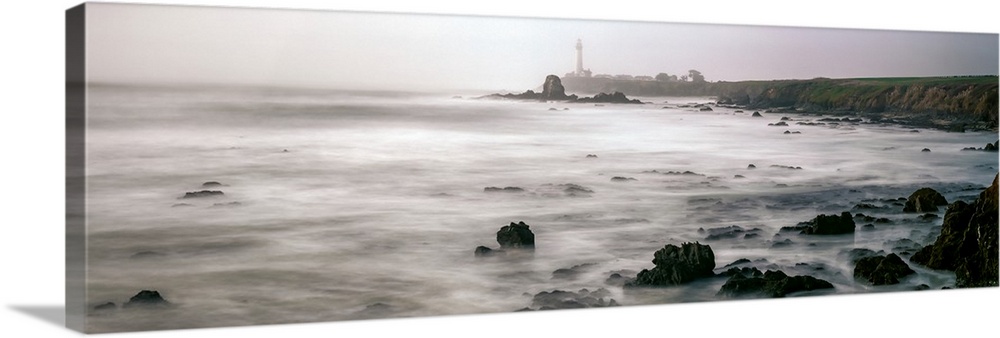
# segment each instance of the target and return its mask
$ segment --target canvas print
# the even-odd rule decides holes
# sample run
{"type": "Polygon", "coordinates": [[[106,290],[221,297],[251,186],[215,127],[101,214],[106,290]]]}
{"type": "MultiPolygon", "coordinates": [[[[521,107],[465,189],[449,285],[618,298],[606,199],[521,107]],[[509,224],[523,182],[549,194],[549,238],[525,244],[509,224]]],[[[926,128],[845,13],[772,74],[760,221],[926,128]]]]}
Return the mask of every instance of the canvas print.
{"type": "Polygon", "coordinates": [[[67,11],[67,323],[72,328],[92,333],[570,309],[931,290],[997,286],[998,34],[957,33],[547,19],[96,3],[87,3],[67,11]]]}

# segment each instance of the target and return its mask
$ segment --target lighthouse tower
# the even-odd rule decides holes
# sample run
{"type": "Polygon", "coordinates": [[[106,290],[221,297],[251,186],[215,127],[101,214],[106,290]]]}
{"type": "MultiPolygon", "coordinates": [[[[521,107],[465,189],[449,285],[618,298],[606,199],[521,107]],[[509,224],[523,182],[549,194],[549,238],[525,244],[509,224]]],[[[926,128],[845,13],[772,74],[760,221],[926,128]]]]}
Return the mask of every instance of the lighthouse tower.
{"type": "Polygon", "coordinates": [[[567,76],[582,77],[591,77],[591,70],[583,68],[583,62],[582,51],[583,47],[581,39],[577,39],[576,48],[577,53],[576,56],[576,67],[574,72],[567,74],[567,76]]]}

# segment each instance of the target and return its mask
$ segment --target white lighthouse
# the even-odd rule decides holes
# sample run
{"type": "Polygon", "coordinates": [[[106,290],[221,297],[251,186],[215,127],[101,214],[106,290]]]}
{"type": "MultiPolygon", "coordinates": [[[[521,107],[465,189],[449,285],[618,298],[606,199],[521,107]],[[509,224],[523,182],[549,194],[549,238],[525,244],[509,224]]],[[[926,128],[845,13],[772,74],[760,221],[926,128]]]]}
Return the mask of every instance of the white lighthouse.
{"type": "Polygon", "coordinates": [[[567,74],[567,76],[584,77],[591,77],[591,70],[583,68],[583,58],[582,53],[583,47],[581,39],[578,39],[576,45],[576,67],[574,72],[567,74]]]}

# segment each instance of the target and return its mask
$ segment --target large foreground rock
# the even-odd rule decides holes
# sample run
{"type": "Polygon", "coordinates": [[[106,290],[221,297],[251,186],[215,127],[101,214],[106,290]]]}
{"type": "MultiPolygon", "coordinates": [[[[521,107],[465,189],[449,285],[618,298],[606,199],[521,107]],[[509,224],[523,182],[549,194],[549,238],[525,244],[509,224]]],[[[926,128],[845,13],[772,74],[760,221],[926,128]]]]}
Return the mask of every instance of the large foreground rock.
{"type": "Polygon", "coordinates": [[[774,271],[768,270],[762,274],[757,268],[744,268],[740,270],[736,270],[729,273],[731,276],[721,288],[717,296],[732,298],[755,298],[762,297],[779,298],[795,292],[834,288],[832,284],[827,281],[804,275],[790,277],[780,270],[774,271]]]}
{"type": "Polygon", "coordinates": [[[938,192],[936,190],[929,188],[921,188],[910,195],[905,204],[903,211],[906,212],[934,212],[938,211],[937,206],[946,205],[948,204],[947,200],[938,192]]]}
{"type": "Polygon", "coordinates": [[[656,266],[650,270],[644,269],[639,272],[635,280],[625,286],[666,286],[683,284],[701,278],[714,276],[715,257],[710,245],[703,245],[696,243],[683,243],[680,247],[670,244],[655,252],[653,262],[656,266]]]}
{"type": "Polygon", "coordinates": [[[535,245],[534,236],[528,225],[522,221],[518,223],[511,222],[510,225],[504,226],[497,232],[496,239],[502,248],[518,248],[533,249],[535,245]]]}
{"type": "Polygon", "coordinates": [[[970,204],[958,201],[949,205],[944,218],[941,233],[934,244],[925,247],[909,258],[913,262],[937,269],[954,270],[956,274],[958,287],[997,286],[1000,279],[998,272],[998,180],[999,174],[989,187],[985,190],[970,204]]]}
{"type": "Polygon", "coordinates": [[[865,280],[874,285],[886,285],[899,283],[899,279],[915,273],[900,257],[893,253],[886,256],[875,256],[862,258],[857,261],[853,274],[855,278],[865,280]]]}
{"type": "Polygon", "coordinates": [[[542,99],[547,100],[565,100],[569,99],[565,93],[565,89],[561,82],[561,80],[558,76],[554,75],[547,75],[545,81],[543,85],[542,99]]]}

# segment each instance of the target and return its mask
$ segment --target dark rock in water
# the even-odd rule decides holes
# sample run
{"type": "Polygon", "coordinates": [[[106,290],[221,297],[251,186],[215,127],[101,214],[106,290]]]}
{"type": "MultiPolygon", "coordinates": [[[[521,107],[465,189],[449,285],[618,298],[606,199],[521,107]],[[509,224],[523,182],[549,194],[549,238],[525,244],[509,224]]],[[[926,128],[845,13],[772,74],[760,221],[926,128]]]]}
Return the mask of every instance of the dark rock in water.
{"type": "Polygon", "coordinates": [[[592,97],[585,97],[577,99],[577,102],[610,103],[637,104],[641,104],[642,102],[636,99],[628,99],[625,94],[621,92],[616,91],[610,94],[606,93],[599,93],[592,97]]]}
{"type": "Polygon", "coordinates": [[[751,263],[751,262],[749,259],[745,258],[741,258],[731,263],[724,265],[723,268],[727,268],[732,267],[737,265],[751,263]]]}
{"type": "Polygon", "coordinates": [[[104,311],[113,310],[117,309],[117,305],[115,303],[111,302],[105,302],[107,303],[100,304],[93,307],[93,310],[98,311],[104,311]]]}
{"type": "Polygon", "coordinates": [[[998,143],[987,143],[983,149],[984,151],[997,152],[998,150],[998,143]]]}
{"type": "Polygon", "coordinates": [[[805,222],[801,222],[797,225],[793,226],[785,226],[780,228],[779,230],[780,232],[797,231],[802,232],[811,227],[810,226],[810,225],[805,222]]]}
{"type": "Polygon", "coordinates": [[[481,97],[479,98],[497,98],[506,99],[529,100],[550,101],[548,100],[571,101],[578,99],[576,95],[566,95],[564,86],[561,83],[561,79],[555,75],[547,75],[543,84],[541,93],[537,93],[532,90],[528,90],[519,94],[493,94],[481,97]]]}
{"type": "Polygon", "coordinates": [[[940,234],[932,245],[926,246],[911,257],[910,261],[933,268],[956,271],[956,287],[973,287],[996,286],[1000,283],[1000,274],[998,274],[998,180],[999,174],[989,187],[982,192],[971,204],[960,201],[953,202],[946,210],[940,234]]]}
{"type": "Polygon", "coordinates": [[[773,123],[769,123],[768,126],[788,126],[788,124],[787,123],[782,121],[782,122],[773,123]]]}
{"type": "Polygon", "coordinates": [[[504,250],[495,250],[488,247],[482,246],[478,246],[474,252],[476,257],[488,257],[505,254],[504,250]]]}
{"type": "Polygon", "coordinates": [[[631,281],[635,278],[629,278],[624,276],[620,273],[615,272],[611,274],[605,281],[605,284],[611,285],[622,286],[631,281]]]}
{"type": "Polygon", "coordinates": [[[585,289],[575,292],[556,290],[549,292],[541,292],[535,295],[532,300],[532,307],[538,310],[547,310],[566,309],[589,308],[606,307],[619,306],[615,300],[610,298],[610,292],[602,288],[592,292],[585,289]]]}
{"type": "Polygon", "coordinates": [[[869,216],[862,213],[856,213],[854,217],[855,219],[859,219],[864,222],[873,222],[877,219],[875,217],[869,216]]]}
{"type": "Polygon", "coordinates": [[[926,284],[920,284],[913,288],[914,291],[918,291],[929,290],[930,288],[930,286],[926,284]]]}
{"type": "Polygon", "coordinates": [[[699,108],[699,111],[712,111],[714,110],[710,107],[706,107],[708,106],[699,108]]]}
{"type": "Polygon", "coordinates": [[[598,156],[594,154],[590,154],[586,155],[586,158],[597,158],[598,156]]]}
{"type": "Polygon", "coordinates": [[[215,203],[211,206],[216,208],[221,207],[232,207],[241,206],[242,204],[243,203],[236,201],[232,201],[234,202],[222,203],[215,203]]]}
{"type": "Polygon", "coordinates": [[[188,192],[181,198],[197,198],[202,197],[221,196],[225,194],[221,191],[213,190],[204,190],[200,191],[192,192],[188,192]]]}
{"type": "Polygon", "coordinates": [[[569,196],[588,196],[594,192],[593,190],[576,184],[569,183],[565,184],[560,184],[559,187],[563,188],[563,193],[569,196]]]}
{"type": "Polygon", "coordinates": [[[865,280],[874,285],[883,285],[898,284],[900,278],[916,273],[896,254],[890,254],[886,256],[877,256],[861,258],[857,262],[853,274],[855,278],[865,280]]]}
{"type": "Polygon", "coordinates": [[[542,99],[547,100],[563,100],[568,99],[565,93],[565,88],[561,83],[561,79],[555,75],[548,75],[545,79],[541,96],[542,99]]]}
{"type": "Polygon", "coordinates": [[[484,192],[511,192],[513,193],[524,192],[524,189],[519,187],[513,187],[510,186],[502,188],[496,187],[486,187],[484,188],[484,192]]]}
{"type": "Polygon", "coordinates": [[[667,286],[683,284],[701,278],[714,276],[715,258],[711,246],[694,243],[683,243],[680,247],[670,244],[655,252],[653,262],[655,267],[650,270],[644,269],[638,273],[635,281],[625,285],[628,286],[667,286]]]}
{"type": "Polygon", "coordinates": [[[757,233],[762,230],[758,228],[749,229],[745,229],[741,227],[736,225],[731,226],[714,228],[707,229],[707,233],[710,234],[704,239],[709,241],[725,239],[731,239],[736,238],[747,233],[757,233]]]}
{"type": "MultiPolygon", "coordinates": [[[[855,248],[846,252],[847,257],[849,258],[852,263],[857,263],[859,259],[870,257],[874,257],[886,254],[882,249],[877,252],[870,249],[864,248],[855,248]]],[[[845,254],[843,251],[841,254],[845,254]]]]}
{"type": "Polygon", "coordinates": [[[732,275],[721,288],[717,296],[729,298],[755,298],[762,297],[779,298],[795,292],[808,291],[824,289],[832,289],[833,285],[827,281],[804,275],[790,277],[780,270],[773,271],[769,270],[762,274],[754,267],[755,272],[748,276],[742,273],[732,275]]]}
{"type": "MultiPolygon", "coordinates": [[[[684,172],[676,171],[668,171],[661,174],[668,175],[680,175],[701,176],[706,176],[703,174],[701,174],[690,171],[682,171],[684,172]]],[[[655,172],[655,171],[656,170],[652,171],[655,172]]]]}
{"type": "Polygon", "coordinates": [[[785,238],[787,239],[785,239],[781,241],[776,241],[772,243],[771,248],[776,248],[787,247],[792,245],[795,243],[790,239],[785,238]]]}
{"type": "Polygon", "coordinates": [[[792,133],[788,130],[787,130],[782,134],[790,134],[792,133]]]}
{"type": "Polygon", "coordinates": [[[789,121],[790,119],[786,116],[782,117],[781,116],[780,121],[789,121]]]}
{"type": "Polygon", "coordinates": [[[875,230],[875,228],[874,224],[870,223],[869,223],[864,225],[861,227],[863,231],[864,230],[868,231],[875,230]]]}
{"type": "Polygon", "coordinates": [[[214,187],[223,186],[220,182],[214,181],[207,181],[209,182],[204,182],[202,185],[202,187],[214,187]]]}
{"type": "Polygon", "coordinates": [[[728,269],[719,275],[730,277],[737,275],[741,275],[744,277],[762,277],[763,273],[755,267],[744,267],[740,268],[736,267],[733,267],[728,269]]]}
{"type": "Polygon", "coordinates": [[[626,177],[616,176],[610,179],[613,182],[621,182],[636,181],[637,179],[630,177],[626,177]]]}
{"type": "Polygon", "coordinates": [[[142,290],[134,296],[121,307],[126,308],[139,306],[146,307],[159,307],[169,305],[169,303],[163,298],[161,296],[158,291],[152,290],[142,290]]]}
{"type": "Polygon", "coordinates": [[[859,203],[854,206],[853,209],[880,209],[880,207],[874,205],[869,203],[859,203]]]}
{"type": "Polygon", "coordinates": [[[734,179],[741,179],[746,177],[742,175],[737,175],[739,174],[735,175],[734,174],[734,179]]]}
{"type": "Polygon", "coordinates": [[[760,237],[760,234],[755,232],[751,233],[748,233],[744,234],[743,238],[746,239],[748,239],[760,237]]]}
{"type": "Polygon", "coordinates": [[[924,148],[920,151],[923,152],[930,152],[932,151],[928,148],[924,148]]]}
{"type": "Polygon", "coordinates": [[[800,226],[804,225],[807,227],[801,231],[802,234],[823,235],[830,235],[852,233],[855,231],[856,225],[850,212],[844,211],[840,216],[820,214],[815,218],[806,222],[799,223],[800,226]]]}
{"type": "Polygon", "coordinates": [[[747,169],[754,169],[757,167],[753,164],[749,164],[747,167],[747,169]]]}
{"type": "Polygon", "coordinates": [[[534,249],[535,244],[534,235],[527,224],[523,222],[515,223],[511,222],[510,225],[504,226],[497,232],[496,239],[502,248],[519,248],[534,249]]]}
{"type": "Polygon", "coordinates": [[[874,223],[885,224],[889,224],[893,223],[890,219],[883,217],[879,217],[881,218],[876,218],[874,221],[874,223]]]}
{"type": "Polygon", "coordinates": [[[938,211],[937,206],[946,205],[948,204],[947,200],[939,193],[935,189],[925,187],[918,190],[911,194],[904,205],[903,212],[934,212],[938,211]]]}
{"type": "Polygon", "coordinates": [[[792,169],[796,170],[800,170],[803,168],[799,166],[775,165],[771,165],[771,167],[777,168],[792,169]]]}
{"type": "Polygon", "coordinates": [[[755,117],[762,117],[762,116],[759,111],[756,111],[750,116],[755,117]]]}

